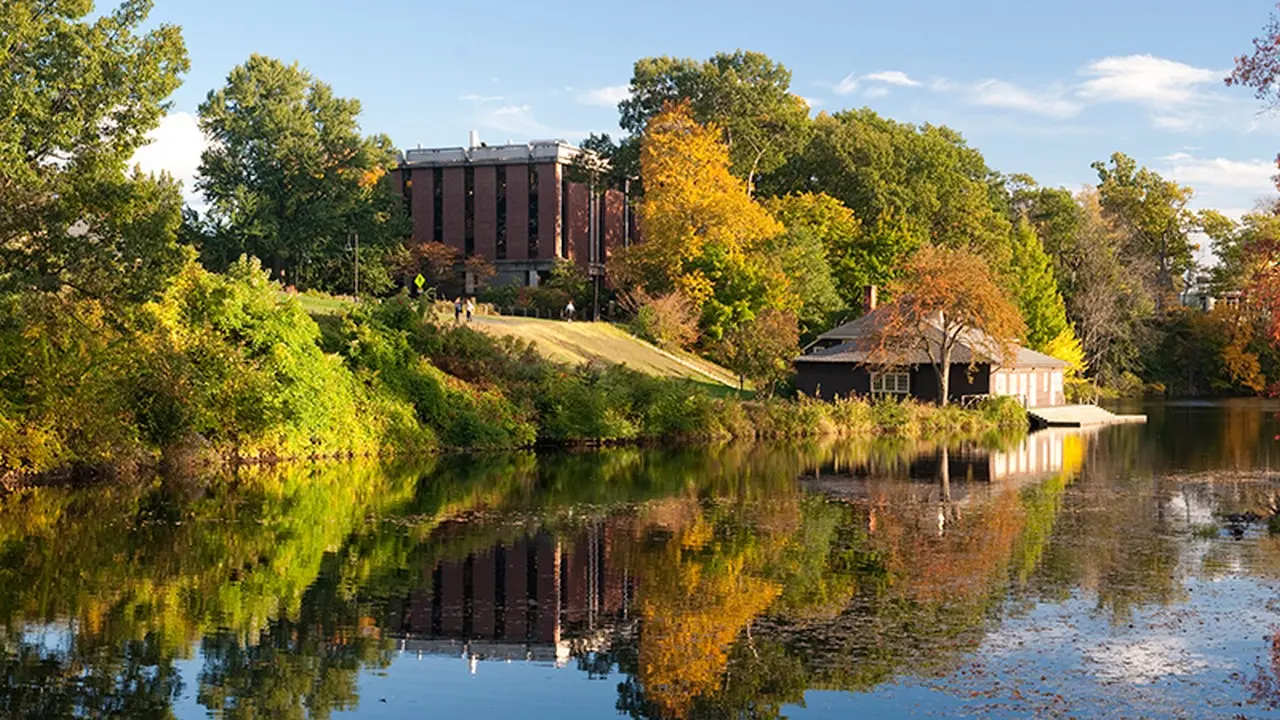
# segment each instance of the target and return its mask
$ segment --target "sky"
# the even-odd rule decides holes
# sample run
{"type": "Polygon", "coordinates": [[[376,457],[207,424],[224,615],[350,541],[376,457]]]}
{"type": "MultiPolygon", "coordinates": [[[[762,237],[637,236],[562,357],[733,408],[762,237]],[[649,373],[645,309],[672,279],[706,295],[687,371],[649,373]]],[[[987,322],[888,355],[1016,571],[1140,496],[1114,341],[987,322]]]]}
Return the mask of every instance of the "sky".
{"type": "Polygon", "coordinates": [[[1119,151],[1196,190],[1195,207],[1211,207],[1238,216],[1275,192],[1271,179],[1280,145],[1280,115],[1266,113],[1248,90],[1224,87],[1222,79],[1268,19],[1270,0],[1075,0],[1066,4],[1026,0],[840,0],[777,2],[698,0],[651,0],[646,3],[363,0],[221,0],[156,0],[150,22],[181,25],[192,65],[152,143],[136,157],[146,170],[167,169],[190,185],[203,143],[193,116],[202,99],[253,52],[298,62],[339,94],[361,100],[363,131],[387,133],[400,148],[462,146],[473,129],[489,144],[556,138],[576,141],[590,131],[618,134],[616,103],[624,96],[634,60],[658,54],[702,59],[739,48],[764,52],[793,71],[792,91],[806,98],[815,113],[865,106],[899,121],[947,125],[959,131],[1001,173],[1028,173],[1042,184],[1075,188],[1097,180],[1089,164],[1119,151]]]}

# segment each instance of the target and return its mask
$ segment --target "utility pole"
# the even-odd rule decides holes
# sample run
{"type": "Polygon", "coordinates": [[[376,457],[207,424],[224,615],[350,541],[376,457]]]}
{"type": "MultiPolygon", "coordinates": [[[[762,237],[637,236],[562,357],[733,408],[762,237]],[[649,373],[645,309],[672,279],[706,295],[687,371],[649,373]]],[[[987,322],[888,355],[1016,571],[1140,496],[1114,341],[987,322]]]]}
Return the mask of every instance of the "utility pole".
{"type": "Polygon", "coordinates": [[[354,293],[354,297],[358,302],[359,296],[359,242],[358,229],[354,233],[354,281],[353,285],[354,293]]]}

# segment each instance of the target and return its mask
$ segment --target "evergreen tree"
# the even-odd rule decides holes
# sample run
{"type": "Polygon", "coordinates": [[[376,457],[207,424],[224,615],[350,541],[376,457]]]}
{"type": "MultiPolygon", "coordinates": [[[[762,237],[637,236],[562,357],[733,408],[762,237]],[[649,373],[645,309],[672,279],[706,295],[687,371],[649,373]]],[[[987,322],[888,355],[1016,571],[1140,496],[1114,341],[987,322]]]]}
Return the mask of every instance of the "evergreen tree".
{"type": "Polygon", "coordinates": [[[1014,234],[1012,269],[1016,301],[1027,328],[1026,345],[1035,350],[1042,350],[1070,328],[1067,320],[1065,304],[1058,289],[1050,259],[1034,230],[1027,221],[1019,221],[1014,234]]]}

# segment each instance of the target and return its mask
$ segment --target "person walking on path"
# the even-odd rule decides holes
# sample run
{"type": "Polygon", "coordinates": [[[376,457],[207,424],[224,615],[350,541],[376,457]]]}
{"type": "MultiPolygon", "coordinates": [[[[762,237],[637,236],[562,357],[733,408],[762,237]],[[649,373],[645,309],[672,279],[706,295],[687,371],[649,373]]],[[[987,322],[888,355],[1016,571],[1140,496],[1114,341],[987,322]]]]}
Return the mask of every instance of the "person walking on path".
{"type": "Polygon", "coordinates": [[[463,304],[460,296],[455,298],[454,306],[455,314],[455,323],[459,323],[461,321],[461,317],[463,310],[463,304]]]}
{"type": "Polygon", "coordinates": [[[465,310],[466,314],[466,319],[469,324],[472,319],[473,314],[475,310],[475,303],[473,298],[468,298],[466,302],[465,310]]]}
{"type": "Polygon", "coordinates": [[[567,322],[572,322],[576,311],[572,299],[570,299],[564,309],[564,315],[567,322]]]}

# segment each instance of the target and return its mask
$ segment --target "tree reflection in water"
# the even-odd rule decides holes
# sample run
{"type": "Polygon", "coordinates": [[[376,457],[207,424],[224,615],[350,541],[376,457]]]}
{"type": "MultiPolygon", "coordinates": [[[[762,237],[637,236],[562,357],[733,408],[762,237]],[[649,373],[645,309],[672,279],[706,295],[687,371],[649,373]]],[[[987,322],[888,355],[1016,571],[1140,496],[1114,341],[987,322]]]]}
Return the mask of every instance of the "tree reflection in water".
{"type": "MultiPolygon", "coordinates": [[[[1005,446],[826,443],[663,450],[623,449],[551,456],[493,455],[384,466],[361,464],[245,471],[232,478],[166,479],[113,487],[27,489],[0,500],[0,612],[5,617],[0,715],[168,717],[178,696],[188,690],[203,707],[226,717],[319,717],[359,706],[359,674],[389,666],[402,650],[569,663],[594,677],[617,676],[617,710],[635,717],[774,717],[810,689],[866,690],[898,675],[933,676],[956,670],[995,625],[1027,599],[1057,600],[1081,587],[1118,623],[1138,607],[1179,601],[1186,572],[1212,573],[1212,552],[1190,569],[1180,531],[1188,521],[1172,508],[1181,500],[1217,507],[1242,497],[1159,475],[1132,463],[1145,452],[1129,433],[1039,435],[1005,446]],[[196,658],[199,673],[183,678],[177,662],[196,658]]],[[[1255,572],[1280,575],[1280,549],[1260,541],[1240,551],[1255,572]]],[[[1249,455],[1240,437],[1230,437],[1228,458],[1249,455]]]]}

